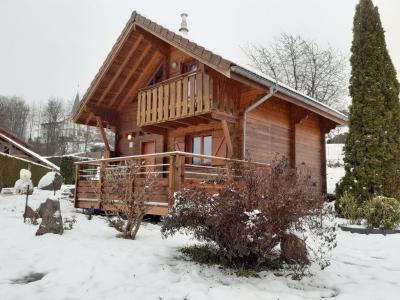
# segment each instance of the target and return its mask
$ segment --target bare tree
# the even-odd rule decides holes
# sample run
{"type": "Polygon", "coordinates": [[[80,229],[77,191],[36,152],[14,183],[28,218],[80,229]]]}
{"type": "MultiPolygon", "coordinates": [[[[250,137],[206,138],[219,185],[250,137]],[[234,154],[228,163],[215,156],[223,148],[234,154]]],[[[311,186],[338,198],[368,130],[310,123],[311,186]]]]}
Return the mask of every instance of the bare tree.
{"type": "Polygon", "coordinates": [[[269,47],[253,45],[248,46],[245,50],[246,55],[250,58],[251,65],[266,75],[326,104],[339,108],[346,106],[347,86],[347,73],[345,60],[342,54],[330,47],[326,49],[322,49],[313,41],[304,39],[301,35],[283,34],[274,40],[269,47]]]}
{"type": "Polygon", "coordinates": [[[98,186],[96,181],[93,181],[95,188],[97,194],[111,226],[121,233],[123,238],[128,239],[135,239],[137,233],[142,222],[143,218],[148,211],[149,207],[146,203],[148,199],[148,195],[155,181],[156,174],[151,172],[151,169],[147,169],[138,161],[128,161],[126,165],[110,166],[103,168],[100,173],[105,186],[98,186]]]}
{"type": "Polygon", "coordinates": [[[17,136],[24,139],[27,127],[27,119],[29,112],[29,107],[26,103],[25,100],[19,97],[15,96],[8,97],[4,96],[0,96],[0,126],[8,130],[13,133],[17,136]]]}
{"type": "Polygon", "coordinates": [[[60,142],[58,138],[58,130],[59,122],[63,119],[64,115],[63,105],[61,100],[56,98],[50,98],[44,108],[43,115],[43,122],[44,120],[43,126],[45,131],[46,139],[46,149],[47,155],[54,153],[59,145],[57,144],[60,142]]]}

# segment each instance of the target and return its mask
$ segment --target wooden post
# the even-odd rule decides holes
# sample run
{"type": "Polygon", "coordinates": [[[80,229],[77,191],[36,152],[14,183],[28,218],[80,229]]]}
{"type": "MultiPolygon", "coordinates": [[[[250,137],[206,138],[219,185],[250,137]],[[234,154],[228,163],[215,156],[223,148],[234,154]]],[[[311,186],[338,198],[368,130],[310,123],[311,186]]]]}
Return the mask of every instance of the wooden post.
{"type": "Polygon", "coordinates": [[[26,194],[26,198],[25,209],[23,217],[24,215],[24,224],[26,220],[27,209],[28,205],[28,199],[30,186],[28,184],[27,187],[26,194]]]}
{"type": "Polygon", "coordinates": [[[174,183],[175,183],[176,172],[175,168],[176,164],[176,157],[175,155],[171,155],[169,159],[169,199],[168,203],[169,209],[173,204],[173,196],[175,192],[175,187],[174,183]]]}
{"type": "Polygon", "coordinates": [[[233,147],[232,140],[230,134],[228,125],[226,120],[222,120],[221,122],[223,131],[227,145],[228,151],[228,157],[231,158],[233,157],[233,147]]]}
{"type": "Polygon", "coordinates": [[[330,127],[328,129],[322,118],[320,118],[320,123],[319,121],[320,127],[320,133],[321,137],[320,137],[321,157],[321,192],[325,194],[327,193],[327,181],[326,170],[327,172],[326,165],[326,148],[325,133],[330,131],[330,127]]]}
{"type": "Polygon", "coordinates": [[[99,209],[102,209],[102,207],[103,194],[105,171],[107,162],[101,162],[100,169],[99,180],[98,187],[99,191],[98,195],[99,209]]]}

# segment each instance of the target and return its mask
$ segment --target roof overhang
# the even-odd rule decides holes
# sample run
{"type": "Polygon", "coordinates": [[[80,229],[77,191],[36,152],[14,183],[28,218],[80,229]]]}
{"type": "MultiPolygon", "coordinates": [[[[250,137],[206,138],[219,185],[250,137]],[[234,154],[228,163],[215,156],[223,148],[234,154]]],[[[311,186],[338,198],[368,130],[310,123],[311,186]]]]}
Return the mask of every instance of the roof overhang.
{"type": "Polygon", "coordinates": [[[245,68],[236,65],[231,67],[231,71],[236,74],[267,88],[276,87],[278,91],[276,95],[277,97],[289,102],[296,104],[312,111],[338,124],[347,126],[349,121],[346,115],[316,100],[304,94],[281,83],[277,82],[255,73],[245,68]]]}

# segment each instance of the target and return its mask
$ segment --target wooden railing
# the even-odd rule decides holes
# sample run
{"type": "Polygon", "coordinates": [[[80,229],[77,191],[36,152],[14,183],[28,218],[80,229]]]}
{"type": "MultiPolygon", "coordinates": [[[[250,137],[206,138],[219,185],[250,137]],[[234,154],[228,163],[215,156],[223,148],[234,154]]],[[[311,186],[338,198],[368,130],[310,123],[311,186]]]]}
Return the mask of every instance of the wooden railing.
{"type": "Polygon", "coordinates": [[[121,168],[127,165],[131,161],[135,161],[140,162],[142,173],[146,174],[150,173],[156,176],[156,182],[152,188],[147,200],[148,205],[151,206],[149,214],[163,215],[167,214],[169,208],[172,204],[172,195],[177,191],[181,190],[183,186],[195,185],[204,187],[213,193],[218,191],[222,182],[228,178],[234,178],[236,176],[228,166],[229,163],[237,163],[242,164],[248,162],[212,156],[201,155],[185,152],[175,151],[173,152],[157,153],[153,154],[95,160],[91,161],[76,162],[75,207],[102,209],[101,201],[102,197],[102,190],[108,188],[108,184],[100,174],[104,174],[102,168],[121,168]],[[200,158],[212,163],[208,165],[201,165],[193,164],[193,158],[200,158]]]}
{"type": "Polygon", "coordinates": [[[213,79],[208,75],[201,71],[196,71],[173,78],[147,88],[140,90],[138,94],[138,105],[137,126],[150,125],[163,122],[170,121],[202,114],[210,112],[213,107],[213,79]]]}

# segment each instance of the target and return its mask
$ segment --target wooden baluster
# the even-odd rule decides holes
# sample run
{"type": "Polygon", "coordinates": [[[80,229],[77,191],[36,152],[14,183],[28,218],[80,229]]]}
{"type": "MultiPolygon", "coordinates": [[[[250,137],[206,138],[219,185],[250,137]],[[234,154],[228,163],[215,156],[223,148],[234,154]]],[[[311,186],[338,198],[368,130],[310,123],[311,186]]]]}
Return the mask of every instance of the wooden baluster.
{"type": "Polygon", "coordinates": [[[194,76],[190,76],[189,80],[190,86],[190,94],[189,111],[189,115],[192,116],[194,115],[195,109],[195,78],[194,76]]]}
{"type": "Polygon", "coordinates": [[[185,77],[183,79],[183,85],[182,102],[182,117],[186,116],[188,111],[188,79],[189,78],[185,77]]]}
{"type": "Polygon", "coordinates": [[[169,85],[165,85],[164,88],[164,111],[163,120],[165,121],[169,119],[169,85]]]}
{"type": "Polygon", "coordinates": [[[143,92],[141,94],[141,125],[144,125],[146,121],[146,94],[147,93],[143,92]]]}
{"type": "Polygon", "coordinates": [[[163,88],[164,87],[160,86],[158,88],[158,121],[162,121],[163,117],[164,101],[163,92],[163,88]]]}
{"type": "Polygon", "coordinates": [[[140,126],[141,126],[141,93],[138,94],[137,106],[138,104],[137,111],[137,125],[140,126]]]}
{"type": "Polygon", "coordinates": [[[176,83],[176,117],[180,119],[182,107],[181,103],[182,93],[182,81],[180,80],[179,79],[176,83]]]}
{"type": "Polygon", "coordinates": [[[196,85],[195,83],[196,91],[196,111],[197,113],[201,113],[203,110],[203,73],[197,73],[196,76],[196,85]]]}
{"type": "Polygon", "coordinates": [[[209,87],[210,89],[209,82],[209,77],[207,74],[203,74],[204,78],[203,79],[203,95],[204,107],[204,111],[207,112],[210,110],[210,94],[209,87]]]}
{"type": "Polygon", "coordinates": [[[152,89],[152,116],[151,121],[152,123],[156,123],[157,119],[157,104],[158,100],[157,95],[157,88],[153,88],[155,89],[152,89]]]}
{"type": "Polygon", "coordinates": [[[151,92],[149,89],[146,94],[146,103],[147,101],[146,110],[146,124],[149,124],[151,121],[151,92]]]}
{"type": "Polygon", "coordinates": [[[174,119],[175,118],[175,114],[176,96],[176,87],[175,82],[171,82],[170,85],[170,119],[174,119]]]}

